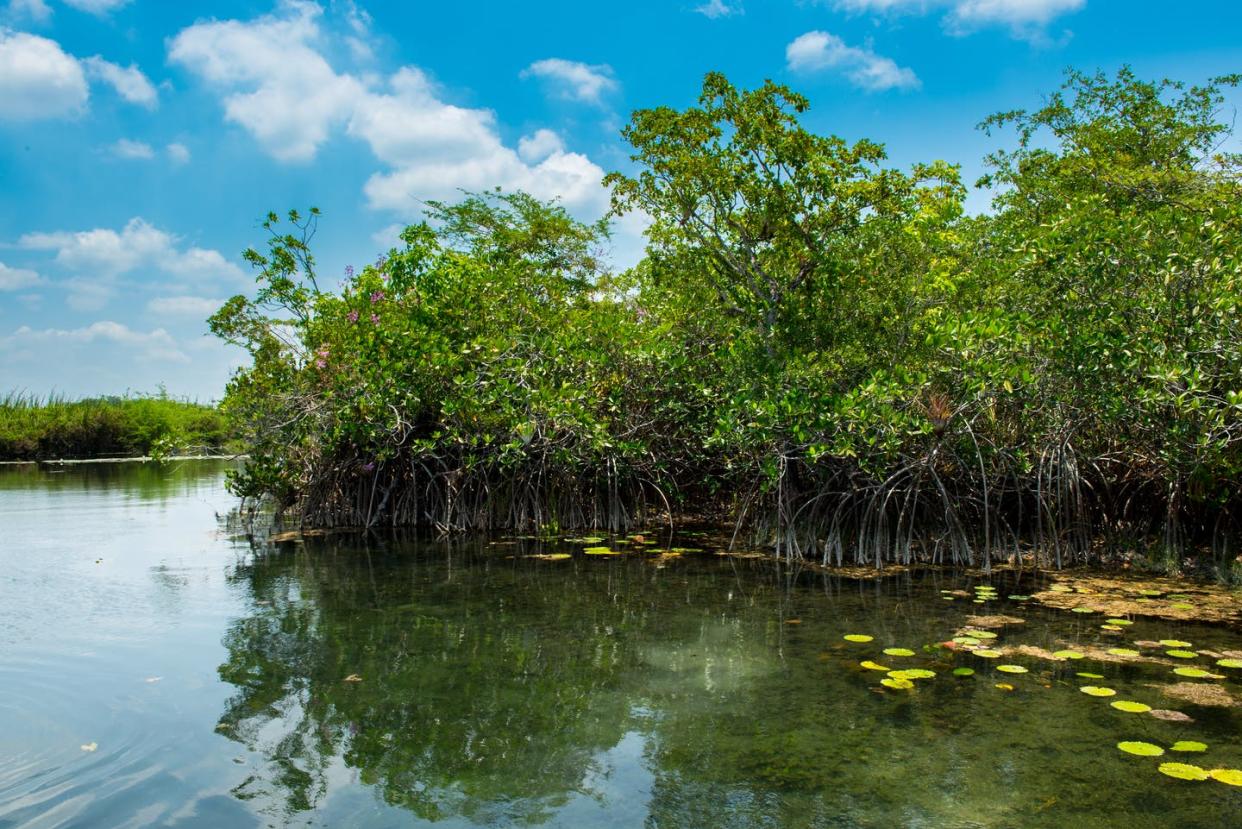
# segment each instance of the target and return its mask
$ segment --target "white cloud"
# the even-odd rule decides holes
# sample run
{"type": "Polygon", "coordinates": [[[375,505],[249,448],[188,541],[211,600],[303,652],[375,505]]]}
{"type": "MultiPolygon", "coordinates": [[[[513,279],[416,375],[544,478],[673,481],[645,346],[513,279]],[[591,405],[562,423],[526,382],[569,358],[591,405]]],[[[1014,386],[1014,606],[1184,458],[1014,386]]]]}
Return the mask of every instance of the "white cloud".
{"type": "Polygon", "coordinates": [[[221,284],[240,287],[247,281],[241,269],[214,250],[196,247],[180,248],[178,237],[151,225],[140,218],[133,218],[119,231],[103,228],[74,232],[27,233],[18,240],[18,246],[26,249],[53,251],[56,264],[79,275],[65,281],[70,306],[80,310],[93,310],[105,306],[116,292],[118,276],[136,274],[149,284],[154,275],[163,276],[158,285],[163,291],[189,293],[218,290],[221,284]]]}
{"type": "Polygon", "coordinates": [[[407,65],[384,79],[359,77],[335,71],[321,52],[327,36],[318,23],[324,9],[303,0],[284,0],[275,13],[247,22],[233,20],[198,23],[180,32],[170,44],[170,58],[217,88],[224,102],[226,118],[248,130],[272,156],[288,161],[308,161],[337,128],[366,143],[385,169],[372,175],[363,187],[372,208],[397,210],[408,216],[418,213],[423,199],[457,199],[461,190],[522,189],[542,198],[561,197],[568,208],[599,215],[607,206],[607,196],[600,184],[604,171],[584,155],[549,146],[545,137],[536,145],[528,144],[526,158],[502,141],[493,111],[452,105],[422,70],[407,65]]]}
{"type": "Polygon", "coordinates": [[[734,4],[729,3],[724,0],[706,0],[708,1],[694,8],[694,11],[707,17],[713,19],[745,13],[741,1],[741,0],[734,4]]]}
{"type": "Polygon", "coordinates": [[[57,42],[43,37],[0,29],[0,119],[23,121],[77,115],[86,107],[89,92],[83,71],[77,60],[63,51],[57,42]]]}
{"type": "Polygon", "coordinates": [[[62,0],[68,5],[76,9],[99,16],[105,16],[118,9],[123,6],[128,4],[131,0],[62,0]]]}
{"type": "Polygon", "coordinates": [[[548,129],[539,129],[534,133],[520,138],[518,148],[518,154],[522,161],[529,163],[537,163],[556,153],[562,153],[566,150],[563,141],[558,134],[548,129]]]}
{"type": "Polygon", "coordinates": [[[206,297],[184,296],[157,297],[149,300],[146,307],[150,313],[167,316],[190,316],[204,319],[218,311],[223,304],[223,300],[206,297]]]}
{"type": "Polygon", "coordinates": [[[126,101],[152,109],[158,105],[158,93],[155,87],[140,69],[134,64],[124,67],[106,60],[99,56],[83,59],[82,64],[91,76],[107,83],[126,101]]]}
{"type": "Polygon", "coordinates": [[[0,261],[0,291],[15,291],[41,284],[42,280],[38,273],[32,270],[11,267],[0,261]]]}
{"type": "Polygon", "coordinates": [[[882,91],[890,89],[917,89],[922,85],[912,69],[900,66],[891,59],[877,54],[869,48],[849,46],[837,36],[821,31],[812,31],[799,36],[786,47],[787,64],[790,70],[800,72],[812,72],[835,70],[843,73],[857,86],[868,91],[882,91]]]}
{"type": "Polygon", "coordinates": [[[853,13],[902,14],[924,14],[935,9],[946,9],[945,25],[951,34],[966,34],[988,26],[1007,26],[1015,37],[1028,40],[1043,40],[1047,26],[1057,17],[1080,10],[1086,5],[1086,0],[834,0],[833,5],[840,10],[853,13]]]}
{"type": "Polygon", "coordinates": [[[25,16],[37,23],[46,22],[52,16],[52,10],[47,4],[46,0],[10,0],[8,7],[11,16],[25,16]]]}
{"type": "Polygon", "coordinates": [[[144,142],[121,138],[110,147],[111,153],[118,158],[130,160],[148,160],[154,158],[155,153],[152,147],[144,142]]]}
{"type": "Polygon", "coordinates": [[[550,58],[534,62],[520,73],[522,78],[533,77],[542,79],[549,83],[561,97],[581,102],[597,104],[601,103],[603,94],[615,91],[618,87],[610,65],[590,65],[580,62],[554,58],[550,58]]]}
{"type": "Polygon", "coordinates": [[[175,142],[167,145],[165,149],[168,156],[173,163],[179,165],[184,164],[189,162],[191,158],[191,151],[182,143],[175,142]]]}
{"type": "Polygon", "coordinates": [[[163,327],[147,332],[136,331],[123,324],[105,319],[77,329],[50,329],[36,330],[24,325],[7,337],[0,338],[0,355],[4,355],[7,361],[27,359],[46,359],[48,347],[109,343],[124,346],[140,359],[182,363],[189,362],[189,358],[179,347],[171,335],[163,327]]]}
{"type": "Polygon", "coordinates": [[[309,44],[320,36],[317,20],[323,12],[317,4],[289,0],[280,6],[285,16],[267,15],[247,23],[234,20],[197,23],[180,32],[170,44],[169,59],[186,67],[222,92],[226,118],[250,131],[270,154],[283,161],[309,161],[334,127],[344,124],[367,91],[357,78],[336,73],[322,55],[309,44]]]}

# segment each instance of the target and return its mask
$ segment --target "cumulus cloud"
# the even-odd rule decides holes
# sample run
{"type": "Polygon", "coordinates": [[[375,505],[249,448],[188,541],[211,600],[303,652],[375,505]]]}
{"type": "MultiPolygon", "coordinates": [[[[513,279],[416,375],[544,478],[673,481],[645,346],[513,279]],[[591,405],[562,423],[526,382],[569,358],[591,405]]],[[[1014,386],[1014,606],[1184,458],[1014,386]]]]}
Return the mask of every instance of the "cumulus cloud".
{"type": "Polygon", "coordinates": [[[38,355],[43,358],[49,345],[85,345],[99,343],[110,343],[125,346],[139,359],[184,363],[189,362],[189,357],[180,349],[172,336],[163,327],[147,332],[136,331],[123,324],[105,319],[87,326],[73,329],[60,329],[52,328],[37,330],[24,325],[7,337],[0,338],[0,352],[9,360],[17,360],[38,355]]]}
{"type": "Polygon", "coordinates": [[[853,13],[910,14],[923,14],[934,10],[946,12],[945,25],[949,32],[955,34],[966,34],[988,26],[1003,26],[1008,28],[1015,37],[1030,40],[1042,39],[1048,25],[1056,18],[1083,9],[1087,0],[835,0],[833,5],[840,10],[853,13]]]}
{"type": "Polygon", "coordinates": [[[407,65],[385,78],[360,77],[334,69],[321,51],[326,36],[319,23],[324,11],[318,4],[297,0],[285,0],[274,13],[246,22],[235,20],[196,23],[178,34],[170,43],[169,58],[202,79],[220,94],[227,119],[249,131],[266,151],[282,161],[308,161],[337,130],[364,142],[385,168],[370,177],[363,188],[372,207],[416,214],[423,199],[455,199],[461,191],[491,188],[522,189],[542,198],[561,197],[569,208],[601,212],[606,206],[606,196],[600,184],[604,171],[585,156],[548,145],[546,137],[528,147],[526,157],[502,141],[493,111],[450,103],[423,70],[407,65]]]}
{"type": "Polygon", "coordinates": [[[123,138],[113,144],[110,149],[111,153],[118,158],[129,160],[149,160],[154,158],[155,153],[152,147],[144,142],[123,138]]]}
{"type": "Polygon", "coordinates": [[[82,63],[91,77],[101,80],[109,85],[126,101],[152,109],[158,105],[158,93],[155,87],[141,70],[134,64],[124,67],[106,60],[99,56],[83,59],[82,63]]]}
{"type": "Polygon", "coordinates": [[[539,129],[534,133],[523,137],[519,140],[518,155],[526,163],[537,163],[556,153],[563,153],[565,149],[564,143],[558,134],[548,129],[539,129]]]}
{"type": "Polygon", "coordinates": [[[52,16],[52,10],[45,0],[10,0],[8,7],[10,15],[26,17],[38,23],[46,22],[52,16]]]}
{"type": "Polygon", "coordinates": [[[38,273],[32,270],[11,267],[0,261],[0,291],[17,291],[41,284],[42,280],[38,273]]]}
{"type": "Polygon", "coordinates": [[[0,29],[0,119],[27,121],[76,115],[84,110],[89,94],[84,72],[78,61],[64,51],[55,41],[39,36],[0,29]]]}
{"type": "Polygon", "coordinates": [[[165,147],[165,151],[172,162],[178,165],[184,164],[189,162],[191,158],[191,151],[182,143],[175,142],[169,144],[165,147]]]}
{"type": "Polygon", "coordinates": [[[77,275],[64,281],[70,306],[80,310],[98,309],[107,304],[116,291],[118,277],[134,273],[148,279],[155,274],[161,276],[160,287],[167,291],[193,292],[216,289],[222,284],[240,286],[246,283],[240,268],[215,250],[193,247],[181,248],[179,237],[153,226],[140,218],[133,218],[119,231],[107,228],[73,232],[61,231],[24,234],[17,242],[21,248],[54,252],[53,262],[77,275]]]}
{"type": "Polygon", "coordinates": [[[869,48],[850,46],[833,34],[821,31],[813,31],[801,35],[786,47],[787,64],[790,70],[807,73],[832,70],[842,73],[855,85],[868,91],[882,91],[892,89],[917,89],[922,85],[913,70],[900,66],[891,59],[877,54],[869,48]]]}
{"type": "Polygon", "coordinates": [[[617,89],[618,85],[613,76],[613,70],[608,65],[593,65],[557,58],[550,58],[534,62],[520,73],[522,78],[535,77],[543,80],[562,98],[587,103],[598,104],[602,102],[602,96],[617,89]]]}
{"type": "Polygon", "coordinates": [[[180,32],[170,44],[169,59],[187,68],[222,93],[226,118],[248,130],[272,156],[284,161],[309,161],[334,128],[345,124],[368,93],[363,83],[350,75],[338,74],[311,44],[320,34],[318,23],[323,8],[309,2],[285,2],[282,15],[267,15],[250,22],[232,20],[197,23],[180,32]]]}
{"type": "Polygon", "coordinates": [[[735,3],[730,3],[725,0],[709,0],[694,8],[694,11],[707,17],[713,19],[735,15],[744,13],[743,5],[740,0],[735,3]]]}

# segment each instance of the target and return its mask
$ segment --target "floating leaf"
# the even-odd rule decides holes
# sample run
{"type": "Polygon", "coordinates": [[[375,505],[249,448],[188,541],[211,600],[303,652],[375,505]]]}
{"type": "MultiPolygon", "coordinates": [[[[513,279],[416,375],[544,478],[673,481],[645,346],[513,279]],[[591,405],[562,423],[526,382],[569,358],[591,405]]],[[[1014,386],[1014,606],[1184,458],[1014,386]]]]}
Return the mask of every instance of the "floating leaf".
{"type": "Polygon", "coordinates": [[[1163,639],[1158,641],[1160,645],[1169,648],[1188,648],[1192,647],[1192,643],[1179,640],[1163,639]]]}
{"type": "Polygon", "coordinates": [[[1185,667],[1174,668],[1173,672],[1177,675],[1189,678],[1203,679],[1204,678],[1219,679],[1224,677],[1199,668],[1185,667]]]}
{"type": "Polygon", "coordinates": [[[1216,665],[1227,668],[1242,669],[1242,659],[1231,658],[1217,660],[1216,665]]]}
{"type": "Polygon", "coordinates": [[[1157,597],[1162,595],[1162,591],[1151,589],[1144,589],[1139,591],[1141,596],[1148,597],[1157,597]]]}
{"type": "Polygon", "coordinates": [[[1146,713],[1152,710],[1151,706],[1138,702],[1123,700],[1120,700],[1109,703],[1113,708],[1130,713],[1146,713]]]}
{"type": "Polygon", "coordinates": [[[599,544],[605,540],[603,537],[591,536],[584,537],[568,538],[564,540],[569,543],[592,545],[599,544]]]}
{"type": "Polygon", "coordinates": [[[1110,618],[1106,619],[1106,623],[1111,625],[1122,626],[1127,626],[1132,624],[1132,621],[1126,619],[1110,618]]]}
{"type": "Polygon", "coordinates": [[[549,553],[545,554],[533,554],[528,558],[547,561],[557,561],[571,559],[571,555],[567,553],[549,553]]]}
{"type": "Polygon", "coordinates": [[[1242,770],[1234,769],[1222,769],[1209,770],[1208,774],[1211,778],[1228,785],[1237,786],[1242,786],[1242,770]]]}
{"type": "Polygon", "coordinates": [[[1175,742],[1169,749],[1177,752],[1203,752],[1207,750],[1208,746],[1201,742],[1184,740],[1175,742]]]}
{"type": "Polygon", "coordinates": [[[1072,650],[1061,650],[1053,653],[1053,656],[1062,659],[1069,659],[1076,660],[1085,658],[1083,653],[1072,650]]]}
{"type": "Polygon", "coordinates": [[[1091,614],[1097,612],[1093,609],[1088,607],[1082,606],[1078,606],[1070,609],[1073,612],[1083,614],[1091,614]]]}
{"type": "Polygon", "coordinates": [[[912,650],[904,648],[887,648],[882,651],[886,655],[897,657],[907,657],[914,656],[915,652],[912,650]]]}
{"type": "Polygon", "coordinates": [[[906,669],[902,670],[890,671],[888,675],[892,678],[897,679],[905,679],[910,680],[935,678],[935,672],[925,669],[906,669]]]}
{"type": "Polygon", "coordinates": [[[1108,632],[1112,633],[1116,633],[1120,632],[1124,629],[1120,626],[1110,625],[1101,625],[1101,629],[1108,632]]]}
{"type": "Polygon", "coordinates": [[[1031,596],[1027,595],[1019,595],[1013,594],[1008,596],[1009,600],[1020,601],[1027,601],[1031,599],[1031,596]]]}
{"type": "Polygon", "coordinates": [[[987,649],[975,649],[972,653],[977,656],[990,659],[994,658],[998,658],[1003,655],[999,651],[987,649]]]}
{"type": "Polygon", "coordinates": [[[1131,754],[1139,756],[1160,756],[1165,753],[1163,748],[1154,744],[1141,741],[1125,741],[1117,743],[1117,748],[1122,751],[1131,754]]]}
{"type": "Polygon", "coordinates": [[[1050,586],[1049,590],[1056,592],[1066,593],[1073,592],[1073,588],[1067,585],[1061,584],[1054,584],[1050,586]]]}
{"type": "Polygon", "coordinates": [[[998,683],[994,686],[1000,690],[1009,691],[1014,690],[1014,686],[1008,683],[998,683]]]}
{"type": "Polygon", "coordinates": [[[1114,648],[1107,651],[1108,654],[1121,657],[1136,657],[1141,655],[1139,651],[1126,648],[1114,648]]]}
{"type": "Polygon", "coordinates": [[[997,638],[997,634],[995,632],[984,630],[971,630],[966,633],[972,637],[980,639],[993,639],[997,638]]]}
{"type": "Polygon", "coordinates": [[[953,676],[964,677],[973,676],[975,673],[974,669],[964,667],[960,667],[953,670],[953,676]]]}
{"type": "Polygon", "coordinates": [[[1095,697],[1108,697],[1115,696],[1117,692],[1113,689],[1104,687],[1092,686],[1084,686],[1079,689],[1083,693],[1095,697]]]}
{"type": "Polygon", "coordinates": [[[843,640],[856,643],[867,643],[873,641],[873,637],[869,635],[857,634],[848,634],[843,636],[843,640]]]}
{"type": "Polygon", "coordinates": [[[1192,781],[1201,781],[1209,779],[1210,773],[1200,767],[1188,764],[1173,762],[1161,763],[1158,769],[1162,774],[1178,779],[1192,781]]]}
{"type": "Polygon", "coordinates": [[[973,637],[959,636],[961,637],[955,637],[952,641],[955,643],[965,645],[979,645],[982,641],[973,637]]]}
{"type": "Polygon", "coordinates": [[[1198,656],[1197,652],[1185,650],[1169,650],[1165,653],[1169,656],[1177,658],[1186,659],[1194,658],[1198,656]]]}
{"type": "Polygon", "coordinates": [[[1169,606],[1174,609],[1186,611],[1190,611],[1195,609],[1195,605],[1187,603],[1174,603],[1169,606]]]}
{"type": "Polygon", "coordinates": [[[1012,674],[1023,674],[1028,672],[1028,669],[1022,666],[1016,665],[1005,664],[1001,665],[998,665],[996,669],[1002,672],[1012,674]]]}
{"type": "Polygon", "coordinates": [[[914,683],[906,679],[900,679],[886,678],[881,680],[881,684],[886,687],[898,690],[908,690],[914,688],[914,683]]]}
{"type": "Polygon", "coordinates": [[[870,660],[860,662],[861,667],[868,670],[881,671],[887,672],[892,669],[887,667],[870,660]]]}
{"type": "Polygon", "coordinates": [[[1105,678],[1104,676],[1096,673],[1084,672],[1078,672],[1077,675],[1078,677],[1086,679],[1091,679],[1096,680],[1105,678]]]}
{"type": "Polygon", "coordinates": [[[600,555],[604,556],[615,555],[620,555],[621,553],[608,547],[588,547],[583,550],[584,553],[588,555],[600,555]]]}

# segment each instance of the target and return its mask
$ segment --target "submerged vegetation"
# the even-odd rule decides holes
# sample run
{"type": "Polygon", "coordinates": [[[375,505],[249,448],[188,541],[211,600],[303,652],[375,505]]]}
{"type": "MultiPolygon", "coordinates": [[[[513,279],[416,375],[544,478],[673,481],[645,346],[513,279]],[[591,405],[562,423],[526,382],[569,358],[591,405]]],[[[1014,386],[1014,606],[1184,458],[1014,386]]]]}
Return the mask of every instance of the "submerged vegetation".
{"type": "Polygon", "coordinates": [[[186,451],[218,452],[228,444],[226,420],[215,407],[173,398],[165,394],[94,398],[72,401],[57,397],[40,398],[14,393],[0,397],[0,460],[28,460],[163,455],[186,451]]]}
{"type": "Polygon", "coordinates": [[[256,297],[234,297],[211,319],[214,333],[249,350],[254,363],[232,379],[222,408],[244,437],[251,459],[231,480],[243,498],[272,498],[307,526],[429,525],[441,530],[595,528],[615,531],[685,515],[726,518],[779,554],[841,565],[920,561],[989,566],[993,560],[1030,554],[1055,567],[1135,555],[1177,567],[1189,555],[1230,576],[1242,478],[1242,157],[1220,151],[1231,131],[1219,111],[1233,76],[1196,86],[1145,82],[1125,69],[1114,78],[1076,73],[1037,110],[1000,113],[982,122],[986,131],[1016,130],[1017,143],[987,156],[993,211],[968,216],[957,166],[941,161],[896,170],[877,143],[812,134],[799,123],[808,100],[773,82],[748,92],[709,74],[697,107],[638,110],[622,133],[633,149],[634,173],[608,176],[615,213],[649,216],[647,256],[624,274],[603,265],[609,226],[577,222],[560,207],[522,194],[487,193],[428,207],[428,222],[406,228],[402,246],[347,276],[339,292],[320,288],[310,247],[320,212],[268,217],[269,249],[246,254],[261,276],[256,297]]]}

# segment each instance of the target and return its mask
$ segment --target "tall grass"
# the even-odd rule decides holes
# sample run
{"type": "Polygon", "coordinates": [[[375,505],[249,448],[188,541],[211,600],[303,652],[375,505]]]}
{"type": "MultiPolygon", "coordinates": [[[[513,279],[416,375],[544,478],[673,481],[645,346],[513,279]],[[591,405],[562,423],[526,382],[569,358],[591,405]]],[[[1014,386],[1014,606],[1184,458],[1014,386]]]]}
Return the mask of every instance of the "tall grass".
{"type": "Polygon", "coordinates": [[[41,397],[20,392],[10,392],[0,397],[0,460],[25,460],[146,455],[190,451],[221,451],[228,441],[224,420],[215,407],[172,397],[164,393],[153,395],[132,394],[72,400],[56,395],[41,397]]]}

